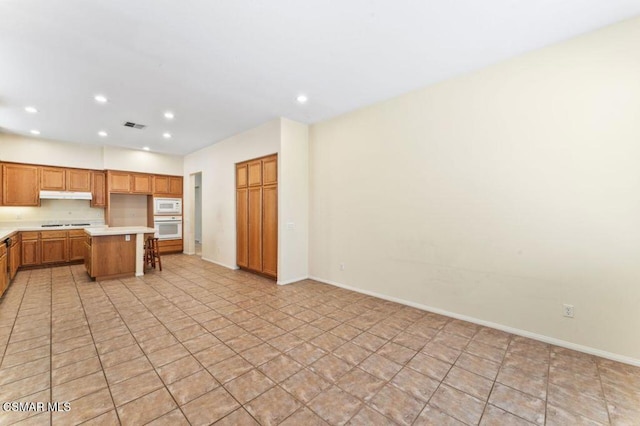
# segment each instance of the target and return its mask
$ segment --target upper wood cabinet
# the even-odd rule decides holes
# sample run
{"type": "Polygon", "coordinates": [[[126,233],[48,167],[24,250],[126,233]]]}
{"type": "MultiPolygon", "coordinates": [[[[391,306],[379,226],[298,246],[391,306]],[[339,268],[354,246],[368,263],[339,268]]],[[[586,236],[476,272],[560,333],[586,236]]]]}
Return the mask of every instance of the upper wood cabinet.
{"type": "Polygon", "coordinates": [[[15,164],[2,164],[2,171],[3,205],[10,206],[39,206],[39,166],[15,164]]]}
{"type": "Polygon", "coordinates": [[[130,193],[131,185],[130,177],[130,173],[127,172],[109,171],[107,172],[108,184],[108,192],[110,193],[114,192],[119,193],[130,193]]]}
{"type": "Polygon", "coordinates": [[[40,190],[64,191],[87,192],[91,191],[91,187],[90,170],[61,168],[57,167],[41,167],[40,172],[40,190]]]}
{"type": "Polygon", "coordinates": [[[131,184],[130,188],[132,193],[141,194],[153,194],[152,185],[152,176],[145,174],[137,174],[131,173],[131,184]]]}
{"type": "Polygon", "coordinates": [[[262,164],[261,160],[255,160],[249,162],[247,166],[248,166],[248,186],[257,186],[262,185],[262,164]]]}
{"type": "Polygon", "coordinates": [[[106,190],[106,176],[104,172],[93,171],[91,174],[91,186],[92,198],[90,203],[91,207],[106,207],[107,203],[106,190]]]}
{"type": "Polygon", "coordinates": [[[262,180],[263,185],[277,184],[278,179],[277,178],[277,157],[268,157],[262,161],[262,176],[263,182],[262,180]]]}
{"type": "Polygon", "coordinates": [[[236,167],[236,182],[237,188],[244,188],[246,187],[248,182],[247,179],[248,165],[247,163],[243,163],[241,164],[237,164],[236,167]]]}
{"type": "Polygon", "coordinates": [[[160,196],[175,197],[182,197],[183,193],[183,178],[180,176],[176,176],[155,175],[153,178],[153,191],[154,195],[160,196]]]}
{"type": "Polygon", "coordinates": [[[66,175],[67,191],[88,192],[92,192],[91,179],[91,170],[75,169],[66,169],[66,175]]]}
{"type": "Polygon", "coordinates": [[[62,191],[66,191],[66,170],[62,168],[52,167],[41,167],[40,172],[40,186],[39,186],[41,190],[62,191]]]}
{"type": "Polygon", "coordinates": [[[117,171],[107,170],[108,190],[109,193],[122,193],[145,194],[152,194],[153,175],[117,171]]]}

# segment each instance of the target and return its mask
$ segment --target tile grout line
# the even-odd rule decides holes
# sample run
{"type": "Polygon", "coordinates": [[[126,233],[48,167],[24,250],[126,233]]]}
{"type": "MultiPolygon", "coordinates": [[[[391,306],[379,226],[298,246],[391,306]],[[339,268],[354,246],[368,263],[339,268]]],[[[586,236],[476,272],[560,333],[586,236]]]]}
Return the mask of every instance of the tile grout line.
{"type": "MultiPolygon", "coordinates": [[[[168,385],[164,381],[158,374],[154,365],[148,357],[148,355],[145,351],[140,345],[141,342],[136,338],[134,334],[129,327],[126,321],[120,314],[120,312],[116,305],[113,302],[109,293],[105,291],[101,282],[100,285],[107,298],[111,301],[110,302],[118,312],[119,317],[121,318],[125,326],[135,341],[138,346],[141,350],[145,357],[152,367],[153,371],[162,383],[164,388],[171,397],[175,403],[177,408],[178,408],[188,422],[191,423],[188,419],[182,408],[171,392],[168,388],[168,385]]],[[[178,342],[189,354],[184,357],[180,358],[176,360],[172,361],[173,362],[177,361],[188,356],[193,356],[194,359],[199,363],[203,370],[208,371],[205,366],[201,363],[199,359],[196,358],[194,354],[185,347],[180,340],[176,338],[172,331],[167,328],[164,324],[149,308],[138,296],[135,292],[131,291],[121,280],[117,280],[121,285],[127,288],[127,289],[138,301],[158,322],[164,326],[168,333],[172,335],[178,342]]],[[[182,309],[178,307],[165,296],[155,290],[154,291],[166,300],[173,304],[176,308],[182,310],[180,311],[189,317],[189,318],[193,319],[190,315],[186,314],[182,309]]],[[[132,400],[123,405],[128,404],[145,396],[149,394],[146,394],[132,400]]],[[[224,385],[214,378],[220,387],[224,385]]],[[[169,413],[164,413],[155,419],[157,419],[169,413]]],[[[144,282],[142,279],[141,282],[150,287],[148,283],[144,282]]],[[[188,402],[184,404],[185,406],[188,402]]],[[[149,421],[156,420],[153,419],[149,421]]],[[[242,407],[242,404],[239,405],[242,407]]],[[[198,398],[194,398],[194,400],[196,399],[198,398]]],[[[129,378],[125,379],[128,380],[129,378]]]]}
{"type": "MultiPolygon", "coordinates": [[[[49,365],[49,399],[53,404],[53,358],[53,274],[51,269],[49,283],[50,281],[49,292],[50,298],[49,327],[49,365]]],[[[52,426],[53,423],[53,411],[49,411],[49,421],[52,426]]]]}
{"type": "MultiPolygon", "coordinates": [[[[108,382],[103,364],[97,349],[96,343],[90,321],[86,313],[85,305],[79,290],[78,289],[78,283],[75,276],[73,276],[74,288],[80,302],[87,325],[94,347],[96,350],[96,356],[100,364],[102,375],[104,379],[114,408],[113,409],[120,424],[122,423],[112,394],[111,389],[108,382]]],[[[108,410],[82,422],[83,423],[92,420],[109,412],[108,410]]],[[[100,389],[87,395],[90,395],[101,391],[103,389],[100,389]]]]}
{"type": "MultiPolygon", "coordinates": [[[[6,346],[2,352],[2,356],[0,360],[0,366],[2,366],[9,344],[11,340],[11,336],[13,335],[15,325],[17,321],[19,312],[22,306],[26,292],[27,292],[27,287],[30,277],[29,277],[24,285],[23,284],[24,289],[22,293],[18,307],[16,311],[15,317],[11,326],[11,330],[8,337],[6,346]]],[[[3,301],[7,299],[5,298],[3,301]]],[[[5,296],[6,298],[6,293],[5,296]]]]}
{"type": "Polygon", "coordinates": [[[601,370],[600,363],[596,357],[595,364],[596,362],[596,370],[598,374],[598,378],[600,385],[600,389],[601,389],[609,423],[609,424],[613,424],[610,411],[606,393],[605,394],[604,386],[602,380],[602,375],[601,370]]]}

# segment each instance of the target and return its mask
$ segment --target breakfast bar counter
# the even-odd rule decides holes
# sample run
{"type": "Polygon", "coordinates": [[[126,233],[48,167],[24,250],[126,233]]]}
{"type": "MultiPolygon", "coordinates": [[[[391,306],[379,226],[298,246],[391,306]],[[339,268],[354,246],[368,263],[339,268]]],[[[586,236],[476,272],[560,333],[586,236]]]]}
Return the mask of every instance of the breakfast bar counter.
{"type": "Polygon", "coordinates": [[[86,228],[85,232],[87,236],[85,243],[85,266],[90,277],[97,280],[113,279],[134,276],[140,276],[144,274],[144,242],[145,236],[153,236],[155,229],[141,226],[131,227],[112,227],[86,228]]]}

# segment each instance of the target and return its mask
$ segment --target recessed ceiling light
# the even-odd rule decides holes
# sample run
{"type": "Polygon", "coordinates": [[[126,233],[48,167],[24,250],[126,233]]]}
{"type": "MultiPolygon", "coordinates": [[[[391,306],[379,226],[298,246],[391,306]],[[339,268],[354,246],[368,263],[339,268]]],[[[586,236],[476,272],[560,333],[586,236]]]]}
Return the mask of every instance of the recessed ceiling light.
{"type": "Polygon", "coordinates": [[[174,118],[174,113],[170,111],[166,111],[164,114],[164,116],[165,118],[170,120],[174,118]]]}
{"type": "Polygon", "coordinates": [[[166,139],[169,139],[173,136],[168,132],[164,132],[162,136],[166,139]]]}
{"type": "Polygon", "coordinates": [[[296,101],[301,104],[305,104],[308,100],[308,97],[306,95],[302,94],[301,94],[297,96],[296,101]]]}
{"type": "Polygon", "coordinates": [[[28,106],[24,108],[25,111],[29,113],[34,114],[38,112],[38,111],[35,107],[31,106],[28,106]]]}
{"type": "Polygon", "coordinates": [[[103,95],[95,95],[94,98],[97,102],[101,103],[105,103],[109,100],[103,95]]]}
{"type": "Polygon", "coordinates": [[[144,149],[142,150],[149,151],[150,149],[150,147],[146,146],[142,148],[144,149]]]}
{"type": "Polygon", "coordinates": [[[34,135],[40,135],[40,131],[38,130],[34,129],[29,131],[31,132],[30,133],[34,135]]]}
{"type": "Polygon", "coordinates": [[[99,131],[98,134],[100,137],[107,137],[108,135],[109,134],[105,131],[99,131]]]}

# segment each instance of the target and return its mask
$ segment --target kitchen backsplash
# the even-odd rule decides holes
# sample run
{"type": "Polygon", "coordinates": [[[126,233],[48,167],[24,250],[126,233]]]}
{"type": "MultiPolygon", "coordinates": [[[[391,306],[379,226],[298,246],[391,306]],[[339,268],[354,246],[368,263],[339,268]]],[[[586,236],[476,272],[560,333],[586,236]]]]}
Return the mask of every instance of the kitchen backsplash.
{"type": "Polygon", "coordinates": [[[105,220],[104,208],[90,208],[90,201],[86,200],[41,200],[41,207],[20,207],[0,206],[0,226],[15,225],[35,225],[59,223],[90,223],[94,225],[104,224],[105,220]]]}

